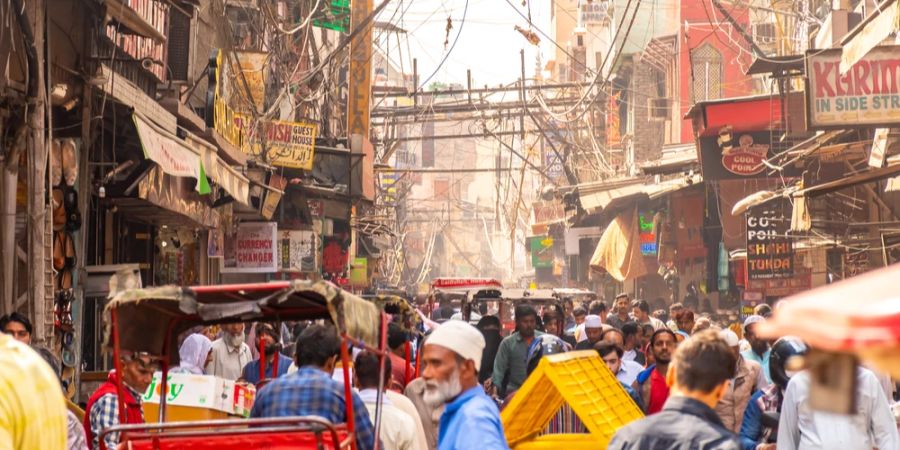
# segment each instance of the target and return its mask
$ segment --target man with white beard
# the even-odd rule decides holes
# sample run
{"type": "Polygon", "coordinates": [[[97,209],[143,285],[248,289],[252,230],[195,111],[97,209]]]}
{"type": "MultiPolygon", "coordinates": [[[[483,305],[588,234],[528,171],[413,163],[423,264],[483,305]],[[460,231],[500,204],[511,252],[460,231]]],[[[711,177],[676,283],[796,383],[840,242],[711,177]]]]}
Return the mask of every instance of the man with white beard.
{"type": "Polygon", "coordinates": [[[438,450],[509,450],[505,437],[497,406],[491,398],[486,395],[478,382],[478,372],[485,343],[483,336],[476,328],[464,322],[450,320],[435,329],[425,343],[423,353],[425,389],[424,400],[435,406],[445,404],[445,409],[439,424],[438,450]]]}
{"type": "Polygon", "coordinates": [[[228,380],[236,380],[241,377],[243,367],[253,359],[250,347],[245,343],[244,324],[240,323],[222,325],[223,335],[212,343],[211,360],[206,368],[206,373],[228,380]]]}

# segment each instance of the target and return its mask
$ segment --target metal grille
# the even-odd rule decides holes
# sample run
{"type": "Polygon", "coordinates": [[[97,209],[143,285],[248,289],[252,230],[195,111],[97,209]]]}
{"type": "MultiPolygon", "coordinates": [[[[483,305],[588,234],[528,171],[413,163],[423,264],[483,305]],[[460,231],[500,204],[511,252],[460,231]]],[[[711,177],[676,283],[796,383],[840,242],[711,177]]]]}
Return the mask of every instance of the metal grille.
{"type": "Polygon", "coordinates": [[[169,20],[168,51],[168,63],[171,70],[172,81],[187,81],[189,77],[190,47],[190,32],[191,18],[181,13],[176,12],[170,15],[169,20]]]}
{"type": "Polygon", "coordinates": [[[721,98],[722,72],[722,56],[711,44],[705,44],[692,52],[692,67],[693,73],[692,92],[693,103],[721,98]]]}

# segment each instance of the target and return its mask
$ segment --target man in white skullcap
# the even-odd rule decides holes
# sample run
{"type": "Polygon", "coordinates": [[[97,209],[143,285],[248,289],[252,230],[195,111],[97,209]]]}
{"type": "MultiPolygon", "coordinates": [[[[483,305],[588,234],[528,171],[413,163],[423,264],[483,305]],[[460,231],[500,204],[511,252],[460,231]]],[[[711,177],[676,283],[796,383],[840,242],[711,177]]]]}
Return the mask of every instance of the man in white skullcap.
{"type": "Polygon", "coordinates": [[[586,339],[578,343],[575,348],[577,350],[587,350],[592,349],[595,344],[600,341],[603,330],[603,325],[600,316],[596,315],[589,315],[585,317],[584,326],[584,332],[586,339]]]}
{"type": "Polygon", "coordinates": [[[445,409],[439,424],[438,450],[508,450],[497,406],[478,383],[478,372],[485,343],[483,336],[475,327],[461,321],[448,321],[436,328],[425,342],[422,358],[424,363],[423,377],[426,383],[424,397],[425,401],[436,406],[445,404],[445,409]]]}

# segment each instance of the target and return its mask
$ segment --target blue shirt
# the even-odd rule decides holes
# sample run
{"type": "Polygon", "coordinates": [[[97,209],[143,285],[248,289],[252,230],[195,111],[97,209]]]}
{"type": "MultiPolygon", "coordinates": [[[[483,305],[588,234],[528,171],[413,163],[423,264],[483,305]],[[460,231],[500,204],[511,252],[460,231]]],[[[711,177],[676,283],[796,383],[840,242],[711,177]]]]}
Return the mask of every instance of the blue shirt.
{"type": "MultiPolygon", "coordinates": [[[[306,366],[294,373],[276,379],[264,386],[258,393],[250,414],[251,418],[302,416],[319,416],[335,424],[347,423],[344,385],[332,379],[329,374],[319,369],[306,366]]],[[[358,450],[370,450],[374,448],[374,429],[365,405],[356,392],[352,392],[353,410],[358,450]]]]}
{"type": "MultiPolygon", "coordinates": [[[[260,359],[257,359],[246,364],[243,369],[241,378],[252,384],[257,384],[261,381],[259,375],[260,359]]],[[[293,361],[289,358],[278,352],[279,361],[278,366],[278,374],[275,378],[285,375],[293,361]]],[[[265,368],[265,376],[268,380],[274,377],[272,376],[274,363],[272,364],[267,364],[265,368]]]]}
{"type": "Polygon", "coordinates": [[[769,369],[769,364],[771,349],[767,349],[765,353],[761,357],[755,353],[752,349],[740,353],[747,360],[758,362],[761,365],[767,381],[772,384],[772,381],[769,369]]]}
{"type": "Polygon", "coordinates": [[[438,450],[509,450],[505,437],[497,406],[484,392],[481,386],[476,386],[458,395],[456,399],[447,405],[440,419],[439,429],[438,450]]]}
{"type": "Polygon", "coordinates": [[[764,412],[760,407],[759,403],[759,399],[764,395],[764,391],[758,390],[752,395],[744,414],[739,436],[743,450],[755,450],[763,433],[762,417],[764,412]]]}

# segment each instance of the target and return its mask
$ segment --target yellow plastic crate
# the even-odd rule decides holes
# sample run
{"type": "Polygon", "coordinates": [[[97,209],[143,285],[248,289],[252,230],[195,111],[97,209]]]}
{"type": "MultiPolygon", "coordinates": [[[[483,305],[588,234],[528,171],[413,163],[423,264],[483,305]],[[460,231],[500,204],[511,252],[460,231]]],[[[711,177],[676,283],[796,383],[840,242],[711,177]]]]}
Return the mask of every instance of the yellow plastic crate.
{"type": "Polygon", "coordinates": [[[644,416],[641,411],[594,350],[571,352],[544,357],[501,414],[501,418],[509,446],[516,450],[563,448],[574,450],[582,448],[605,448],[617,429],[644,416]],[[585,425],[588,434],[563,434],[539,435],[564,403],[568,404],[585,425]]]}

